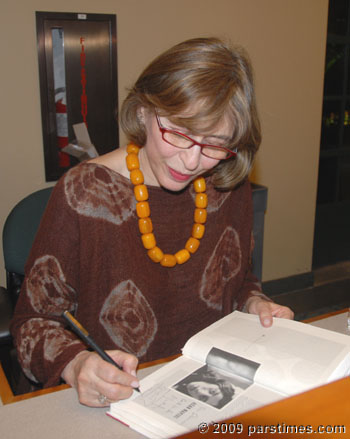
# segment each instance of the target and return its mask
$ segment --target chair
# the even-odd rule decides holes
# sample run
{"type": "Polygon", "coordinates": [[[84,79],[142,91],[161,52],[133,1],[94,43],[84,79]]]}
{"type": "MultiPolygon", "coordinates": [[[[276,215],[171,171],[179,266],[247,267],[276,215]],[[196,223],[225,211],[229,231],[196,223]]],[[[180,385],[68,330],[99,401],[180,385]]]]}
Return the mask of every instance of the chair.
{"type": "Polygon", "coordinates": [[[24,276],[24,267],[43,213],[52,190],[52,186],[32,193],[16,204],[9,214],[5,222],[3,230],[3,248],[6,276],[6,288],[0,286],[0,361],[2,362],[5,373],[12,387],[16,387],[16,382],[18,378],[19,368],[14,362],[15,358],[11,335],[9,330],[9,326],[18,297],[24,276]]]}

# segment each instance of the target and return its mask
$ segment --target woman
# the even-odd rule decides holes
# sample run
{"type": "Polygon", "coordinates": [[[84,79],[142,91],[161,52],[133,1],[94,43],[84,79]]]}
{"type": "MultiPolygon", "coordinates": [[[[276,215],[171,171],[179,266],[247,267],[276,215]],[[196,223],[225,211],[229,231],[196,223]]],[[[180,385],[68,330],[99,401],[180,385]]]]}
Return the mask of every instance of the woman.
{"type": "Polygon", "coordinates": [[[263,295],[259,284],[250,271],[252,245],[251,232],[252,221],[251,190],[247,177],[260,142],[260,131],[255,102],[251,68],[243,50],[230,48],[217,38],[189,40],[170,49],[151,63],[141,75],[124,102],[121,112],[121,124],[131,144],[78,166],[67,172],[55,187],[27,264],[25,280],[12,325],[12,329],[22,367],[28,377],[47,386],[55,385],[62,379],[77,389],[80,402],[92,406],[103,406],[112,401],[129,397],[133,387],[137,387],[136,370],[138,360],[144,362],[178,353],[190,336],[235,309],[242,309],[259,315],[263,325],[271,325],[273,316],[292,318],[292,311],[270,301],[263,295]],[[87,350],[85,345],[65,326],[61,315],[64,310],[70,310],[101,346],[107,350],[124,371],[118,370],[87,350]]]}

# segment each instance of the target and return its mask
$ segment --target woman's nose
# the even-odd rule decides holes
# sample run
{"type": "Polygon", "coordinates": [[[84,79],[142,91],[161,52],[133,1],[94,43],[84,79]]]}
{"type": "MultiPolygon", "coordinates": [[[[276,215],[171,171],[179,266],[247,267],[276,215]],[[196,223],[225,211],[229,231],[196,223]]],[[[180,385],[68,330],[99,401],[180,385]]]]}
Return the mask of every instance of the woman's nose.
{"type": "Polygon", "coordinates": [[[182,160],[186,170],[191,171],[195,170],[198,166],[201,158],[201,147],[197,145],[195,145],[188,149],[182,150],[180,154],[181,160],[182,160]]]}

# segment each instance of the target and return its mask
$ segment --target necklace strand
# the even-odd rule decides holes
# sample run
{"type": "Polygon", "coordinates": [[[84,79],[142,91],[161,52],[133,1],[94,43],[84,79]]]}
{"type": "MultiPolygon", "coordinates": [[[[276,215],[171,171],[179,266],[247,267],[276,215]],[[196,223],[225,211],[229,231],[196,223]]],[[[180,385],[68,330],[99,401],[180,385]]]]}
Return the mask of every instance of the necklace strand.
{"type": "Polygon", "coordinates": [[[148,192],[140,166],[138,155],[139,147],[131,143],[127,147],[126,165],[130,173],[130,179],[134,186],[134,193],[136,201],[136,211],[138,218],[138,224],[143,245],[152,261],[166,267],[172,267],[178,264],[182,264],[189,260],[192,254],[196,252],[200,244],[200,239],[204,236],[207,213],[206,208],[207,206],[206,184],[204,177],[198,177],[193,181],[194,189],[196,193],[195,201],[194,222],[191,236],[187,241],[184,248],[173,254],[165,254],[156,244],[156,239],[153,233],[153,227],[150,215],[150,207],[148,201],[148,192]]]}

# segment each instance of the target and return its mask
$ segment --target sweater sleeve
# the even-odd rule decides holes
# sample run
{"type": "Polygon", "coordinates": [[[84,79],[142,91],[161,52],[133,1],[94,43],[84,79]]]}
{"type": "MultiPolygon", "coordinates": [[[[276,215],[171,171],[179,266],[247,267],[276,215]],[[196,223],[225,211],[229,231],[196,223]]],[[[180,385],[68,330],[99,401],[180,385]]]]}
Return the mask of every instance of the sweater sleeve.
{"type": "Polygon", "coordinates": [[[250,297],[259,297],[264,300],[271,302],[273,301],[263,293],[261,284],[251,271],[251,268],[247,272],[244,283],[240,292],[239,295],[237,308],[242,311],[247,312],[246,305],[247,302],[250,297]]]}
{"type": "Polygon", "coordinates": [[[255,242],[254,244],[253,227],[253,207],[251,185],[247,182],[246,186],[245,203],[246,208],[245,217],[245,223],[249,226],[248,230],[250,234],[250,238],[247,242],[247,247],[248,260],[245,266],[245,272],[243,281],[240,289],[237,293],[234,309],[238,309],[246,312],[246,303],[249,298],[253,296],[259,297],[264,300],[273,301],[263,293],[261,283],[253,273],[252,258],[255,242]]]}
{"type": "Polygon", "coordinates": [[[46,387],[59,384],[61,374],[64,368],[75,355],[87,347],[71,332],[65,329],[64,321],[61,316],[64,310],[76,311],[76,294],[79,278],[79,223],[75,213],[67,204],[64,189],[63,178],[56,184],[43,217],[25,268],[25,277],[19,298],[11,325],[11,330],[17,350],[19,361],[25,374],[33,381],[42,383],[46,387]]]}

